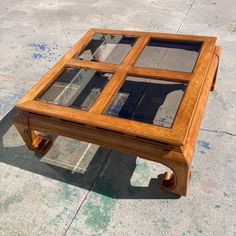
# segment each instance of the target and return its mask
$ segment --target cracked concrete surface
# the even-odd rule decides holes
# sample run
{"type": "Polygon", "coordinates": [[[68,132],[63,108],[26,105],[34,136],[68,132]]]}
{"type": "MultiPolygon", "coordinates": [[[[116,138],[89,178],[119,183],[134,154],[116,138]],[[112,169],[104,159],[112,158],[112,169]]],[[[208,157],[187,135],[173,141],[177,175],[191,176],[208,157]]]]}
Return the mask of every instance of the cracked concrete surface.
{"type": "Polygon", "coordinates": [[[1,0],[0,5],[0,120],[0,235],[146,235],[232,235],[236,235],[236,176],[235,172],[236,164],[235,154],[236,148],[236,88],[235,83],[236,71],[235,67],[236,53],[236,5],[234,0],[221,1],[217,0],[179,0],[175,1],[145,0],[118,1],[106,0],[79,0],[42,1],[30,0],[21,1],[11,0],[1,0]],[[82,161],[81,156],[88,145],[87,143],[56,136],[53,148],[46,156],[42,158],[27,150],[21,138],[12,124],[12,118],[16,112],[13,108],[16,101],[23,96],[26,92],[89,28],[107,28],[205,35],[213,35],[218,37],[218,44],[223,48],[215,90],[210,95],[199,135],[193,160],[192,175],[188,196],[179,198],[175,195],[165,193],[159,189],[160,174],[166,171],[165,167],[152,162],[143,160],[132,155],[92,145],[82,161]]]}

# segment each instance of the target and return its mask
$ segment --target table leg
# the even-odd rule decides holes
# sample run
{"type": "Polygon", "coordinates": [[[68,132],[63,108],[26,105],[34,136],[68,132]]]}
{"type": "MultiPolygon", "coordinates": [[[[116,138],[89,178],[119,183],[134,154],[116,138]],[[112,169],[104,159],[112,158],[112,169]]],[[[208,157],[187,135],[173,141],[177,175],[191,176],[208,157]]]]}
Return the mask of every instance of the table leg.
{"type": "Polygon", "coordinates": [[[213,79],[210,91],[214,91],[216,80],[218,69],[218,65],[215,73],[214,78],[215,79],[213,79]]]}
{"type": "Polygon", "coordinates": [[[51,147],[53,143],[51,139],[46,134],[32,130],[29,126],[29,122],[30,116],[22,112],[19,112],[14,119],[13,123],[17,129],[24,141],[29,150],[35,151],[38,152],[43,155],[47,153],[47,152],[51,147]]]}
{"type": "Polygon", "coordinates": [[[163,177],[161,185],[161,189],[178,194],[185,196],[186,196],[189,182],[190,177],[190,173],[189,168],[179,166],[174,169],[173,173],[169,172],[165,172],[163,177]]]}
{"type": "Polygon", "coordinates": [[[214,91],[215,84],[218,70],[219,64],[219,57],[221,52],[221,48],[218,46],[216,46],[215,51],[215,55],[216,55],[218,59],[217,62],[217,66],[214,77],[211,87],[211,90],[209,91],[214,91]]]}
{"type": "Polygon", "coordinates": [[[188,188],[190,177],[191,171],[190,173],[191,165],[191,157],[186,157],[183,153],[175,151],[163,151],[161,156],[161,151],[160,154],[160,158],[157,150],[156,154],[157,154],[156,158],[149,156],[149,158],[143,158],[152,160],[162,164],[166,166],[172,170],[172,172],[168,172],[164,173],[162,181],[160,188],[168,192],[171,192],[182,195],[182,196],[186,196],[188,188]]]}

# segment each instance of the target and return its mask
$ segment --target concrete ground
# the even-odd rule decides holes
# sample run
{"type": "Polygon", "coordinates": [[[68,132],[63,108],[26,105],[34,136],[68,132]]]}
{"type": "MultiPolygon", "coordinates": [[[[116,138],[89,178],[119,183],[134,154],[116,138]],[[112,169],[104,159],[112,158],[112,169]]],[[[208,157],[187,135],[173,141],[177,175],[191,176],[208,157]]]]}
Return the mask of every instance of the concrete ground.
{"type": "Polygon", "coordinates": [[[236,235],[236,172],[236,144],[236,71],[235,67],[236,55],[236,4],[234,0],[165,0],[137,0],[123,1],[101,0],[97,1],[87,0],[39,0],[0,0],[0,168],[0,235],[146,235],[220,235],[236,235]],[[199,135],[193,160],[192,177],[188,196],[179,198],[175,195],[169,194],[159,190],[159,176],[167,168],[152,162],[143,160],[134,156],[74,140],[57,137],[53,147],[44,158],[27,150],[21,138],[12,124],[12,118],[16,112],[13,108],[15,103],[88,29],[93,27],[150,31],[218,36],[218,44],[223,48],[215,90],[210,95],[199,135]]]}

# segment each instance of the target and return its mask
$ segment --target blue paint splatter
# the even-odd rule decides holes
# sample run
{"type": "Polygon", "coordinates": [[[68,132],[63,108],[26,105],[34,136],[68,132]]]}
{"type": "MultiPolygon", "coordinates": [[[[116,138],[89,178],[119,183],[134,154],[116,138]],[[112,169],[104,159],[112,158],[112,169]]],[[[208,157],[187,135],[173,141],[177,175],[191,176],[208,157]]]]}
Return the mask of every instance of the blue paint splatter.
{"type": "MultiPolygon", "coordinates": [[[[54,52],[58,49],[58,45],[54,41],[53,44],[52,43],[51,48],[47,43],[40,41],[42,42],[33,43],[29,44],[30,50],[33,51],[32,58],[32,59],[37,60],[44,59],[48,59],[49,62],[54,59],[57,59],[56,54],[55,56],[56,52],[54,52]]],[[[58,56],[60,56],[59,54],[58,56]]]]}
{"type": "Polygon", "coordinates": [[[202,140],[198,140],[198,142],[197,142],[200,147],[200,151],[199,152],[203,154],[206,153],[207,150],[210,150],[210,144],[207,142],[202,140]]]}
{"type": "Polygon", "coordinates": [[[28,45],[31,47],[31,50],[40,51],[42,52],[47,51],[47,52],[51,50],[45,42],[41,42],[37,43],[32,43],[28,45]]]}
{"type": "Polygon", "coordinates": [[[43,55],[39,53],[33,53],[32,58],[35,59],[39,59],[43,57],[43,55]]]}

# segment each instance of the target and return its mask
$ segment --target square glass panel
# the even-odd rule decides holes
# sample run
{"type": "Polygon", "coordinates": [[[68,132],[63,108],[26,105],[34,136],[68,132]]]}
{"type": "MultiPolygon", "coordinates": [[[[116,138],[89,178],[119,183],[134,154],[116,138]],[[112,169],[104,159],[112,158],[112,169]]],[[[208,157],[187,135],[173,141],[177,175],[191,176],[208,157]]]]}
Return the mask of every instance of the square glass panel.
{"type": "Polygon", "coordinates": [[[162,80],[157,79],[145,78],[132,76],[128,76],[116,95],[113,98],[113,99],[104,113],[106,114],[118,117],[129,119],[143,122],[166,127],[171,127],[180,103],[185,89],[188,85],[186,83],[182,83],[162,80]]]}
{"type": "Polygon", "coordinates": [[[202,44],[201,42],[181,41],[170,41],[154,39],[152,38],[149,42],[145,47],[135,62],[135,66],[140,67],[156,68],[159,69],[177,71],[188,72],[192,72],[199,54],[200,49],[202,44]]]}
{"type": "Polygon", "coordinates": [[[93,61],[111,63],[116,64],[120,64],[124,59],[135,42],[136,41],[136,37],[126,36],[121,35],[99,34],[95,34],[93,37],[83,50],[76,57],[77,59],[93,61]]]}
{"type": "Polygon", "coordinates": [[[106,84],[113,75],[110,73],[88,69],[84,69],[68,67],[61,74],[48,90],[41,96],[38,99],[45,102],[78,108],[84,110],[88,110],[92,105],[106,84]]]}

